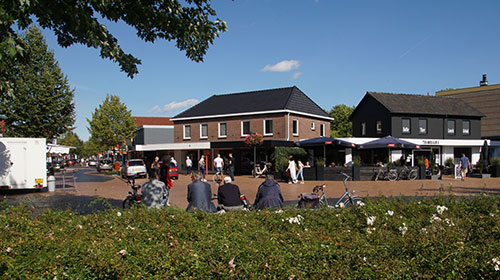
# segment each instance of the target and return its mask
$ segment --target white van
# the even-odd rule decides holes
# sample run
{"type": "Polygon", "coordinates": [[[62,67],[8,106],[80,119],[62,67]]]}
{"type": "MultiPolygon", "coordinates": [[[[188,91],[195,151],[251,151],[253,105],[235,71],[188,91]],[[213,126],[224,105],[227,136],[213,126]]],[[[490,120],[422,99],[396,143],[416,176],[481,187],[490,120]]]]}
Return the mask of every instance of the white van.
{"type": "Polygon", "coordinates": [[[0,189],[38,189],[47,187],[46,160],[46,154],[47,148],[46,143],[46,139],[42,138],[6,138],[0,137],[0,189]]]}

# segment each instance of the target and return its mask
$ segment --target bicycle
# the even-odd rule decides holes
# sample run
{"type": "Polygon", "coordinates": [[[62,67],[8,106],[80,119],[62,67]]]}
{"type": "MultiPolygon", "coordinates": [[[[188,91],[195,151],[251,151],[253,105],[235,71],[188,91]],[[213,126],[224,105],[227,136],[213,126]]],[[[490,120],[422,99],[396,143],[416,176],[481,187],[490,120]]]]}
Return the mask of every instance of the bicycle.
{"type": "Polygon", "coordinates": [[[142,200],[142,194],[138,194],[138,189],[142,188],[141,187],[140,185],[136,185],[135,182],[135,176],[133,176],[127,178],[127,185],[131,187],[132,188],[132,192],[129,191],[127,196],[124,200],[122,204],[123,209],[131,208],[131,207],[137,203],[140,203],[142,200]]]}
{"type": "Polygon", "coordinates": [[[220,186],[223,180],[223,175],[224,175],[222,171],[217,171],[212,177],[212,181],[216,183],[216,184],[220,186]]]}
{"type": "Polygon", "coordinates": [[[375,181],[381,180],[385,180],[394,181],[398,179],[397,169],[391,169],[387,170],[387,169],[380,168],[376,173],[375,177],[375,181]]]}
{"type": "Polygon", "coordinates": [[[252,170],[252,176],[255,178],[259,177],[263,175],[266,175],[269,171],[271,167],[271,163],[264,163],[264,168],[261,169],[260,164],[255,166],[252,170]]]}
{"type": "Polygon", "coordinates": [[[360,197],[354,195],[354,190],[350,192],[347,185],[348,180],[353,179],[347,174],[342,172],[338,172],[345,177],[343,181],[346,192],[338,199],[334,205],[330,205],[326,197],[326,191],[325,193],[326,184],[315,186],[313,189],[313,193],[306,194],[302,194],[298,197],[301,198],[298,207],[301,208],[306,208],[306,204],[305,200],[315,200],[318,202],[313,202],[311,208],[323,208],[336,209],[353,206],[356,207],[363,203],[363,199],[360,197]]]}
{"type": "Polygon", "coordinates": [[[398,175],[398,180],[414,180],[418,177],[418,173],[416,169],[411,169],[405,165],[398,175]]]}

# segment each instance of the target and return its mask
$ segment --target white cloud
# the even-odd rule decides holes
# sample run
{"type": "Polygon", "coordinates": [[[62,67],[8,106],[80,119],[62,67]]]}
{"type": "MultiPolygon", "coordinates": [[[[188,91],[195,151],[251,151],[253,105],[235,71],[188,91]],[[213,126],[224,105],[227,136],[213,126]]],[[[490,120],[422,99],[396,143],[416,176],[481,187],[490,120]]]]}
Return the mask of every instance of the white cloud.
{"type": "Polygon", "coordinates": [[[200,102],[196,99],[189,99],[184,101],[178,102],[174,101],[167,104],[161,106],[157,105],[156,105],[148,111],[156,113],[161,113],[163,114],[193,106],[194,105],[198,104],[200,102]]]}
{"type": "Polygon", "coordinates": [[[288,72],[299,68],[300,64],[301,63],[297,60],[284,60],[274,65],[267,65],[260,71],[267,72],[288,72]]]}
{"type": "Polygon", "coordinates": [[[302,72],[297,72],[293,74],[292,78],[295,80],[299,78],[302,74],[302,72]]]}

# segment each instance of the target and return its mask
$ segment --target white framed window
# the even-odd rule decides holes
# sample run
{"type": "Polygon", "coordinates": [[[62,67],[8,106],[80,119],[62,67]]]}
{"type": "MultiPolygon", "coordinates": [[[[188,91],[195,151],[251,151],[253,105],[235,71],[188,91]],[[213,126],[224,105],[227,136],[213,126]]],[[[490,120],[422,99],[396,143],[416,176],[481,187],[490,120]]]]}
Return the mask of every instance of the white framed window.
{"type": "Polygon", "coordinates": [[[422,135],[426,135],[427,133],[427,119],[419,119],[419,134],[422,135]]]}
{"type": "Polygon", "coordinates": [[[191,125],[184,125],[183,128],[183,139],[191,139],[191,125]]]}
{"type": "Polygon", "coordinates": [[[292,130],[293,136],[299,136],[299,121],[297,119],[293,119],[292,122],[292,130]]]}
{"type": "Polygon", "coordinates": [[[315,122],[311,122],[311,130],[314,131],[315,129],[315,122]]]}
{"type": "Polygon", "coordinates": [[[208,124],[200,124],[200,139],[207,139],[208,137],[208,124]]]}
{"type": "Polygon", "coordinates": [[[361,125],[361,135],[364,136],[366,135],[366,122],[362,122],[361,125]]]}
{"type": "Polygon", "coordinates": [[[470,121],[463,121],[462,134],[467,136],[470,135],[470,121]]]}
{"type": "Polygon", "coordinates": [[[381,134],[382,132],[382,121],[377,121],[376,124],[376,130],[377,134],[381,134]]]}
{"type": "Polygon", "coordinates": [[[227,123],[223,122],[221,122],[220,124],[219,122],[218,131],[218,137],[221,138],[226,138],[227,136],[227,123]]]}
{"type": "Polygon", "coordinates": [[[264,136],[272,136],[273,134],[273,120],[271,119],[267,119],[265,120],[264,121],[264,136]]]}
{"type": "Polygon", "coordinates": [[[250,121],[248,120],[243,120],[245,121],[241,121],[241,136],[246,136],[250,135],[251,132],[250,127],[250,121]]]}
{"type": "Polygon", "coordinates": [[[325,126],[322,122],[320,125],[320,135],[321,137],[325,136],[325,126]]]}

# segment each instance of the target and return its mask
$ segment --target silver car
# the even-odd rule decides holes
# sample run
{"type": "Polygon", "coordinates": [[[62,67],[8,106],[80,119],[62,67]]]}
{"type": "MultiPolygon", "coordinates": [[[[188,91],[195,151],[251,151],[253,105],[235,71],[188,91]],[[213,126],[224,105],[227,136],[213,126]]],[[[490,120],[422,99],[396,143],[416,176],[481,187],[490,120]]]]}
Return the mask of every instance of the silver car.
{"type": "Polygon", "coordinates": [[[113,169],[113,165],[111,161],[112,160],[100,160],[96,167],[98,172],[105,171],[111,171],[113,169]]]}
{"type": "Polygon", "coordinates": [[[123,178],[134,176],[136,177],[136,178],[140,176],[147,177],[147,171],[146,166],[143,160],[141,159],[132,159],[126,161],[121,170],[121,174],[123,178]]]}

